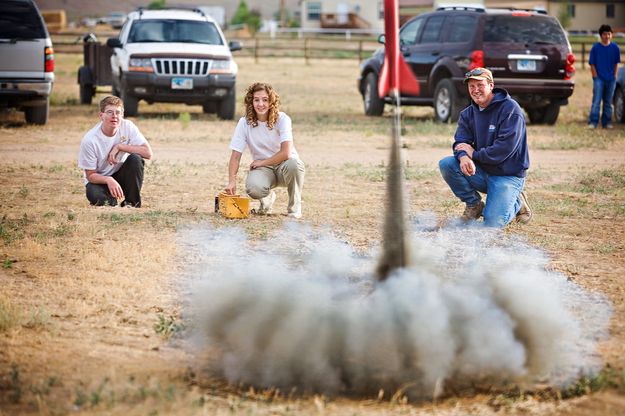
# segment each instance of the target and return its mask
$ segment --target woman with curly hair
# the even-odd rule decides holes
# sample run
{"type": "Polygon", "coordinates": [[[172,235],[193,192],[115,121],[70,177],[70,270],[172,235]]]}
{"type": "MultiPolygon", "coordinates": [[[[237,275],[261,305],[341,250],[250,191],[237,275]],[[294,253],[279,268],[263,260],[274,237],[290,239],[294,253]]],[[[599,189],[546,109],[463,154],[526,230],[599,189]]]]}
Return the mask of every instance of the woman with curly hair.
{"type": "Polygon", "coordinates": [[[229,146],[232,151],[228,168],[228,184],[224,190],[229,194],[236,194],[236,178],[242,154],[246,147],[249,147],[253,159],[246,181],[246,192],[251,198],[260,200],[258,214],[269,214],[276,199],[274,188],[278,186],[286,186],[289,200],[287,210],[288,216],[300,219],[302,215],[301,194],[305,173],[305,165],[300,159],[293,143],[292,126],[290,117],[279,109],[280,102],[279,95],[268,83],[254,83],[248,87],[245,96],[245,116],[240,118],[229,146]]]}

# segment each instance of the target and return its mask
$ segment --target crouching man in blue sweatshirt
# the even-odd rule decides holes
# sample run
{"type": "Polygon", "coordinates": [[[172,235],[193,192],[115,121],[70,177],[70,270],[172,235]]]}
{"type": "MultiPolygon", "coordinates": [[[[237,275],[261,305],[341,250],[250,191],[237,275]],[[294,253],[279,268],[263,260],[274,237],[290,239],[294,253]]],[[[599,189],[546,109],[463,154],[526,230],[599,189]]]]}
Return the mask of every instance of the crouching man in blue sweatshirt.
{"type": "Polygon", "coordinates": [[[454,155],[442,159],[439,163],[441,174],[455,195],[467,205],[461,219],[466,222],[484,217],[484,226],[503,228],[513,220],[525,223],[530,221],[532,213],[523,189],[529,162],[527,139],[524,113],[518,103],[503,89],[495,88],[491,71],[483,68],[476,68],[465,74],[464,83],[468,85],[468,91],[473,103],[461,112],[452,148],[454,155]],[[486,203],[483,203],[481,194],[487,194],[486,203]]]}

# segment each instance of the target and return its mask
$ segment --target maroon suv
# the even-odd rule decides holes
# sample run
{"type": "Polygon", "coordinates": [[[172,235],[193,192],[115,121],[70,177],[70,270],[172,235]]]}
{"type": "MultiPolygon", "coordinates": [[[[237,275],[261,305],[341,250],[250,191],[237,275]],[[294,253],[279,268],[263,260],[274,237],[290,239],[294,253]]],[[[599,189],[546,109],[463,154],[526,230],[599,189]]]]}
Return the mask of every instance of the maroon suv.
{"type": "MultiPolygon", "coordinates": [[[[574,56],[564,30],[556,18],[535,10],[507,9],[489,9],[462,7],[450,7],[423,14],[408,21],[400,30],[400,50],[420,82],[421,96],[402,96],[402,105],[425,105],[434,107],[436,120],[443,122],[456,121],[461,110],[469,104],[469,98],[463,82],[465,72],[476,67],[487,67],[493,72],[496,86],[506,89],[526,111],[532,123],[554,124],[558,118],[560,106],[567,104],[574,88],[574,56]]],[[[358,86],[363,98],[366,115],[382,115],[385,102],[390,102],[389,97],[379,97],[377,93],[377,82],[384,57],[384,49],[380,48],[373,56],[362,63],[358,86]]]]}

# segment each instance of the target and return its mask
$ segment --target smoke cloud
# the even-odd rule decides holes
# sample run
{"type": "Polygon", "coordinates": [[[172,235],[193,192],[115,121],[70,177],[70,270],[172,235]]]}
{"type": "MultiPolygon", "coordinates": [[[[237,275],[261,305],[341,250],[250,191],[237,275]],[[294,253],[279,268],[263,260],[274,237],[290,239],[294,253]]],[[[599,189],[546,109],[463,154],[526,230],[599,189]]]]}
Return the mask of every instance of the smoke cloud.
{"type": "Polygon", "coordinates": [[[411,396],[430,397],[440,394],[445,387],[484,384],[494,388],[540,381],[560,386],[582,375],[593,375],[602,365],[595,346],[606,334],[611,308],[603,296],[585,291],[561,274],[548,270],[548,256],[516,237],[483,228],[452,227],[432,232],[434,217],[425,215],[415,219],[410,240],[414,266],[397,270],[384,282],[376,282],[375,268],[380,248],[363,254],[328,233],[318,233],[293,222],[264,241],[250,241],[239,228],[212,229],[208,226],[180,231],[179,245],[187,267],[189,302],[186,318],[192,320],[197,348],[211,348],[217,368],[228,381],[263,387],[293,388],[324,393],[395,391],[401,389],[411,396]]]}

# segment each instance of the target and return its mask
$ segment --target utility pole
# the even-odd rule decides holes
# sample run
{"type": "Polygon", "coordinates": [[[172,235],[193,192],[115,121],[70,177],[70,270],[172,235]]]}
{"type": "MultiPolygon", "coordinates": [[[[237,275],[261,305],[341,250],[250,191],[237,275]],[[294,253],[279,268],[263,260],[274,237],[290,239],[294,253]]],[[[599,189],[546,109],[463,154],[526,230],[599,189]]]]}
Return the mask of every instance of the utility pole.
{"type": "Polygon", "coordinates": [[[286,15],[285,0],[280,0],[280,7],[279,14],[280,26],[282,27],[286,27],[286,15]]]}

